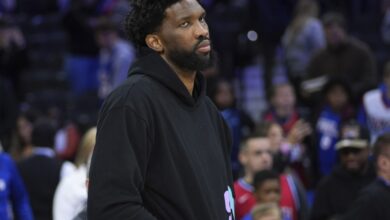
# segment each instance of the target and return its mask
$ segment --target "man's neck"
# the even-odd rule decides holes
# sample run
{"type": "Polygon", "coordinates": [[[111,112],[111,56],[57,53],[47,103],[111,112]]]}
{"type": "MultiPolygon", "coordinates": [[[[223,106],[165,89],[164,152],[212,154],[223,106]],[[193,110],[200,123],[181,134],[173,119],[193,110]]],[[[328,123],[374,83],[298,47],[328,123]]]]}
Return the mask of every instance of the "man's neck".
{"type": "Polygon", "coordinates": [[[246,183],[251,184],[253,183],[253,175],[251,174],[246,174],[243,178],[246,183]]]}
{"type": "Polygon", "coordinates": [[[285,109],[281,108],[277,108],[279,109],[275,109],[275,111],[278,117],[284,118],[285,119],[289,118],[292,114],[293,110],[294,112],[293,108],[287,108],[285,109]]]}
{"type": "Polygon", "coordinates": [[[193,91],[195,82],[196,75],[196,71],[192,71],[184,70],[183,69],[178,67],[167,59],[165,56],[162,56],[162,57],[168,64],[173,70],[177,75],[183,84],[184,84],[188,91],[191,96],[193,95],[193,91]]]}
{"type": "Polygon", "coordinates": [[[193,93],[195,83],[196,73],[196,72],[188,74],[187,73],[181,74],[177,72],[176,73],[179,78],[185,86],[192,97],[193,93]]]}

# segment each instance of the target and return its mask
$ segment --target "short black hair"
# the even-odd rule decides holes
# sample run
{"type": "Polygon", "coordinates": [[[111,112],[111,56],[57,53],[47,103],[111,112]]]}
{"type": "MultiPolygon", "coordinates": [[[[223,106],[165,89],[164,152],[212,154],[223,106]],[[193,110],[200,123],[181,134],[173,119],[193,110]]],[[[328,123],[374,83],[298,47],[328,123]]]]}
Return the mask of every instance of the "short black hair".
{"type": "Polygon", "coordinates": [[[324,14],[322,18],[322,22],[325,28],[326,27],[333,25],[337,25],[345,30],[347,29],[347,26],[345,17],[341,13],[337,12],[329,12],[325,14],[324,14]]]}
{"type": "Polygon", "coordinates": [[[268,138],[268,135],[266,134],[261,133],[257,131],[255,131],[250,134],[242,138],[241,142],[240,143],[240,147],[239,151],[241,152],[245,149],[247,148],[247,144],[249,140],[253,139],[262,138],[268,138]]]}
{"type": "Polygon", "coordinates": [[[255,191],[259,190],[263,183],[268,180],[279,180],[279,176],[277,172],[273,170],[263,170],[258,172],[257,172],[254,177],[253,183],[254,191],[255,191]]]}
{"type": "Polygon", "coordinates": [[[341,87],[344,91],[346,94],[348,101],[347,99],[348,104],[353,104],[355,100],[353,99],[353,95],[351,87],[347,82],[345,79],[336,77],[332,77],[334,78],[330,78],[328,82],[326,83],[322,89],[322,93],[323,97],[327,98],[326,96],[328,95],[330,91],[334,89],[336,87],[341,87]]]}
{"type": "Polygon", "coordinates": [[[374,145],[373,150],[373,155],[375,159],[376,161],[380,155],[384,155],[390,156],[390,155],[388,155],[388,151],[390,150],[390,133],[386,133],[380,136],[379,136],[374,145]]]}
{"type": "Polygon", "coordinates": [[[34,123],[33,127],[32,136],[32,144],[37,147],[44,147],[53,148],[55,140],[56,128],[53,122],[46,118],[40,118],[34,123]]]}
{"type": "Polygon", "coordinates": [[[125,25],[125,29],[127,34],[130,39],[138,48],[146,46],[145,37],[149,34],[157,31],[161,25],[165,16],[165,12],[167,8],[176,3],[182,0],[130,0],[130,10],[126,18],[125,25]]]}

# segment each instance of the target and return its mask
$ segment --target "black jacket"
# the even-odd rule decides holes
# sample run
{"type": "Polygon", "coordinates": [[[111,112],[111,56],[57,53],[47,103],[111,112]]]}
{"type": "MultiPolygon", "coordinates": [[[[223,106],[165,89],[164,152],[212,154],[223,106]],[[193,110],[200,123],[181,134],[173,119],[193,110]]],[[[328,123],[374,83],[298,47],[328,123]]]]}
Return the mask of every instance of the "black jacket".
{"type": "Polygon", "coordinates": [[[385,220],[390,219],[390,186],[387,186],[382,180],[376,180],[362,191],[357,200],[353,205],[353,207],[346,215],[342,220],[385,220]]]}
{"type": "Polygon", "coordinates": [[[95,220],[195,220],[228,220],[234,205],[229,206],[230,191],[233,187],[230,163],[230,153],[231,143],[229,131],[215,106],[205,94],[205,83],[201,74],[197,74],[193,97],[191,96],[183,84],[167,64],[158,54],[152,53],[136,62],[131,70],[129,78],[107,98],[101,110],[98,122],[97,140],[91,164],[88,206],[88,219],[95,220]]]}
{"type": "Polygon", "coordinates": [[[340,167],[335,168],[333,172],[328,176],[323,179],[319,184],[315,194],[315,198],[312,210],[311,216],[311,220],[326,220],[340,216],[346,212],[350,208],[352,203],[357,198],[359,191],[371,183],[375,178],[375,173],[374,168],[370,162],[368,169],[362,174],[352,174],[348,172],[344,169],[340,167]]]}
{"type": "Polygon", "coordinates": [[[60,180],[61,171],[64,162],[54,158],[41,155],[33,155],[25,159],[24,159],[18,163],[18,167],[22,178],[25,184],[29,197],[34,217],[34,219],[41,220],[53,220],[53,200],[56,188],[60,180]]]}

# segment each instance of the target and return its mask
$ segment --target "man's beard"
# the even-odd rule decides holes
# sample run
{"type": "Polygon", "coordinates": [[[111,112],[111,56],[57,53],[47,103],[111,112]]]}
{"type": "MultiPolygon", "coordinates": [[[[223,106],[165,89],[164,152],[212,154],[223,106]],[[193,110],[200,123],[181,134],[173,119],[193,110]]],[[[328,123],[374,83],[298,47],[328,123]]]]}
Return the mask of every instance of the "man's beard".
{"type": "Polygon", "coordinates": [[[182,69],[192,71],[201,71],[206,69],[212,66],[213,64],[213,60],[214,56],[212,50],[207,54],[204,55],[196,53],[196,49],[197,51],[199,44],[205,39],[200,39],[199,41],[193,48],[190,52],[182,49],[174,48],[176,49],[171,49],[167,54],[168,58],[177,66],[182,69]]]}

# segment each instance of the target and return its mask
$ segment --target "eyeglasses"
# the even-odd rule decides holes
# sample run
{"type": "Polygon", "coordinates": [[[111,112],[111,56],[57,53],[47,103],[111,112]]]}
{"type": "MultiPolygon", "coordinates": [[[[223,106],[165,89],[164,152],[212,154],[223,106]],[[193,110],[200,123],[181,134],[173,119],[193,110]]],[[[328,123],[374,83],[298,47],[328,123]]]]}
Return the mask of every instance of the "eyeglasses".
{"type": "Polygon", "coordinates": [[[343,148],[345,149],[340,149],[340,151],[339,151],[341,155],[346,156],[350,154],[356,155],[360,153],[362,150],[363,149],[353,148],[343,148]]]}

